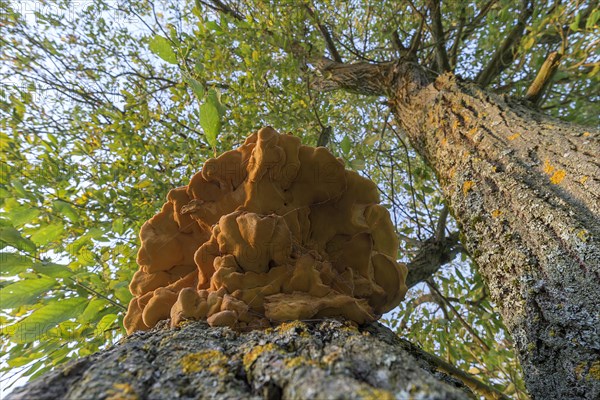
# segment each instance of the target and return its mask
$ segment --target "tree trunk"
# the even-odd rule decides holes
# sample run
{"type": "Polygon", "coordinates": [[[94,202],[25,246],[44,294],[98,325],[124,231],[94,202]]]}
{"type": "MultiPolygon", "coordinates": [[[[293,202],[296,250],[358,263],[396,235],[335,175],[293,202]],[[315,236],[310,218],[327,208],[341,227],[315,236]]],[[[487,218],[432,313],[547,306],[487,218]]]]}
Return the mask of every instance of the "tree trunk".
{"type": "MultiPolygon", "coordinates": [[[[158,327],[151,331],[133,334],[112,348],[58,368],[12,393],[6,400],[27,399],[161,399],[281,399],[367,399],[417,398],[430,399],[466,399],[475,397],[462,383],[442,372],[448,366],[432,363],[433,358],[410,344],[398,338],[393,332],[377,323],[358,329],[350,324],[332,320],[308,323],[292,322],[271,329],[241,333],[225,328],[211,328],[203,322],[190,322],[176,329],[158,327]]],[[[491,392],[480,392],[489,397],[501,397],[491,392]]],[[[477,390],[477,383],[466,382],[477,390]]]]}
{"type": "Polygon", "coordinates": [[[514,340],[531,394],[539,399],[577,397],[600,398],[600,178],[598,134],[588,129],[556,121],[476,89],[460,85],[451,75],[444,75],[406,102],[396,101],[395,111],[416,149],[435,170],[446,198],[463,234],[463,242],[476,263],[514,340]]]}
{"type": "Polygon", "coordinates": [[[457,81],[452,74],[442,75],[431,83],[421,67],[401,61],[380,65],[359,64],[342,66],[332,63],[320,67],[328,77],[315,85],[322,90],[343,89],[359,93],[387,95],[397,119],[416,150],[435,171],[448,204],[461,229],[463,243],[477,265],[513,339],[523,368],[528,389],[534,398],[600,398],[600,135],[597,130],[566,123],[542,115],[520,104],[457,81]]]}

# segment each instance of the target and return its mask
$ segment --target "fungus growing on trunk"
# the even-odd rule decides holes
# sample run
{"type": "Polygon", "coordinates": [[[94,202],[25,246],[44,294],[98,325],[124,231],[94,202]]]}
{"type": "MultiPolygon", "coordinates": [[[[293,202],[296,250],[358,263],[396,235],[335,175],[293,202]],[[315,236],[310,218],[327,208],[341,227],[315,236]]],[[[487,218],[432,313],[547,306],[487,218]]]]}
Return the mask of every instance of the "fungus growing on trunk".
{"type": "Polygon", "coordinates": [[[248,137],[242,146],[206,162],[202,170],[193,176],[188,186],[171,190],[161,211],[143,225],[140,234],[142,244],[137,259],[140,268],[129,285],[133,297],[123,323],[128,332],[152,328],[158,321],[170,318],[172,327],[187,319],[205,319],[213,326],[248,328],[268,326],[271,322],[324,317],[342,317],[361,323],[372,321],[399,304],[406,291],[406,267],[395,260],[398,242],[387,210],[380,205],[376,185],[354,172],[345,170],[342,162],[325,149],[301,145],[297,137],[278,133],[269,126],[248,137]]]}

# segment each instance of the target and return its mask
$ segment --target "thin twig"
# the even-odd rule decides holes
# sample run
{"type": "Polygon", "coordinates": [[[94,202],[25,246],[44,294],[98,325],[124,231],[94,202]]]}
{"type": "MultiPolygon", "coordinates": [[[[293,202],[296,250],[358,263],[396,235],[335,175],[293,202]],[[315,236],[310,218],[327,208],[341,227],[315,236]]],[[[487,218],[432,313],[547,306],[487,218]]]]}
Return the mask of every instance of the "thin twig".
{"type": "Polygon", "coordinates": [[[430,289],[434,291],[446,304],[450,308],[452,312],[463,326],[482,347],[485,351],[489,352],[490,348],[477,333],[462,317],[454,307],[441,293],[438,289],[433,282],[429,281],[427,283],[430,289]]]}
{"type": "Polygon", "coordinates": [[[93,294],[106,300],[115,306],[120,308],[124,310],[127,310],[127,308],[104,295],[85,285],[79,282],[75,279],[71,277],[69,277],[69,279],[79,286],[93,294]]]}

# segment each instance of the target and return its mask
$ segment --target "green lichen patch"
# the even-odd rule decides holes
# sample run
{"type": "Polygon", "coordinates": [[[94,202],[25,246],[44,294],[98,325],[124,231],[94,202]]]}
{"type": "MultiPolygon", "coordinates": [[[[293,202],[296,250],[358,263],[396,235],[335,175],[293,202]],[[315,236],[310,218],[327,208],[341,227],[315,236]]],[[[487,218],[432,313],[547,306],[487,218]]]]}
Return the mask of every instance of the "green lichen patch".
{"type": "Polygon", "coordinates": [[[357,394],[361,399],[366,400],[393,400],[395,399],[394,395],[390,392],[386,390],[375,388],[365,388],[358,391],[357,394]]]}
{"type": "Polygon", "coordinates": [[[350,332],[358,332],[358,324],[353,321],[350,321],[348,320],[343,322],[343,327],[340,329],[350,332]]]}
{"type": "Polygon", "coordinates": [[[600,361],[596,361],[594,362],[593,362],[590,368],[588,375],[588,379],[600,380],[600,361]]]}
{"type": "Polygon", "coordinates": [[[264,345],[259,345],[254,347],[248,352],[244,355],[243,360],[244,369],[248,372],[257,358],[261,356],[263,353],[267,352],[280,351],[279,347],[271,343],[268,343],[264,345]]]}
{"type": "Polygon", "coordinates": [[[286,358],[284,361],[284,365],[288,368],[295,368],[299,366],[319,366],[319,363],[317,361],[309,359],[305,357],[301,356],[296,356],[298,357],[286,358]]]}
{"type": "Polygon", "coordinates": [[[325,355],[321,358],[321,362],[326,365],[330,365],[332,364],[343,357],[342,352],[338,350],[332,352],[325,355]]]}
{"type": "Polygon", "coordinates": [[[227,357],[221,352],[217,350],[209,350],[185,355],[181,360],[182,369],[186,374],[195,373],[206,370],[214,374],[221,374],[226,371],[227,361],[227,357]]]}
{"type": "Polygon", "coordinates": [[[298,334],[302,337],[309,337],[308,330],[308,326],[303,322],[298,320],[294,320],[296,321],[284,322],[277,326],[277,332],[283,333],[292,331],[297,334],[298,334]]]}
{"type": "Polygon", "coordinates": [[[114,383],[112,387],[107,394],[106,400],[138,400],[139,398],[133,387],[127,383],[114,383]]]}

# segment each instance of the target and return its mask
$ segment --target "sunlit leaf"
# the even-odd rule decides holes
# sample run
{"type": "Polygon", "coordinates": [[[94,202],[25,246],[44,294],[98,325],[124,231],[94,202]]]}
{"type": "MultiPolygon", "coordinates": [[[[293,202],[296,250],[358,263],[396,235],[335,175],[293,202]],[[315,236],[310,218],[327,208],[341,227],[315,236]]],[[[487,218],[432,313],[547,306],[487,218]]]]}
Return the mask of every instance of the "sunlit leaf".
{"type": "Polygon", "coordinates": [[[70,204],[62,200],[56,200],[53,204],[56,210],[61,214],[66,216],[72,222],[78,222],[80,218],[79,219],[79,214],[77,210],[70,204]]]}
{"type": "Polygon", "coordinates": [[[113,325],[113,323],[117,320],[118,316],[117,314],[108,314],[104,316],[103,316],[101,320],[98,323],[96,330],[98,334],[102,334],[113,325]]]}
{"type": "Polygon", "coordinates": [[[217,138],[220,132],[221,126],[221,119],[219,111],[219,103],[216,92],[213,90],[209,90],[205,103],[200,106],[199,114],[200,118],[200,124],[205,133],[206,139],[209,145],[214,148],[217,146],[217,138]]]}
{"type": "MultiPolygon", "coordinates": [[[[22,255],[17,253],[5,252],[0,252],[0,275],[14,275],[24,271],[32,266],[33,262],[31,258],[22,255]]],[[[2,300],[0,297],[0,302],[2,300]]]]}
{"type": "Polygon", "coordinates": [[[13,308],[24,305],[33,303],[39,300],[39,296],[57,285],[57,280],[49,277],[42,277],[34,279],[27,279],[18,281],[0,289],[0,308],[4,309],[13,308]]]}
{"type": "Polygon", "coordinates": [[[0,225],[0,242],[14,247],[18,249],[23,250],[31,254],[34,254],[36,250],[36,245],[29,239],[23,237],[19,231],[17,231],[14,227],[6,225],[0,225]]]}
{"type": "Polygon", "coordinates": [[[344,136],[343,140],[340,142],[340,146],[344,154],[348,154],[349,153],[351,149],[352,143],[349,137],[348,136],[344,136]]]}
{"type": "Polygon", "coordinates": [[[171,46],[170,41],[164,37],[159,35],[155,35],[149,42],[149,48],[153,53],[157,55],[164,60],[172,64],[177,64],[177,57],[171,46]]]}
{"type": "Polygon", "coordinates": [[[84,298],[70,298],[61,300],[54,300],[42,307],[36,310],[29,316],[20,321],[16,324],[5,328],[4,331],[9,334],[16,343],[27,343],[43,339],[45,333],[62,322],[78,316],[83,310],[88,300],[84,298]]]}
{"type": "Polygon", "coordinates": [[[74,274],[74,271],[67,267],[67,266],[50,262],[40,262],[33,264],[33,268],[36,272],[55,278],[65,278],[70,276],[74,274]]]}
{"type": "Polygon", "coordinates": [[[57,222],[57,223],[45,225],[38,228],[34,231],[30,238],[34,242],[39,245],[44,245],[57,239],[62,233],[64,229],[63,224],[57,222]]]}
{"type": "Polygon", "coordinates": [[[86,323],[92,321],[96,318],[100,311],[104,309],[107,305],[111,304],[107,300],[101,298],[97,299],[93,299],[90,301],[85,309],[78,319],[79,322],[86,323]]]}
{"type": "Polygon", "coordinates": [[[196,96],[198,100],[200,100],[204,97],[205,91],[204,86],[199,82],[195,79],[189,76],[185,75],[184,74],[184,79],[187,84],[189,85],[193,92],[196,96]]]}
{"type": "Polygon", "coordinates": [[[358,171],[366,169],[365,168],[366,164],[364,159],[360,159],[356,158],[358,159],[354,159],[349,162],[351,168],[358,171]]]}

